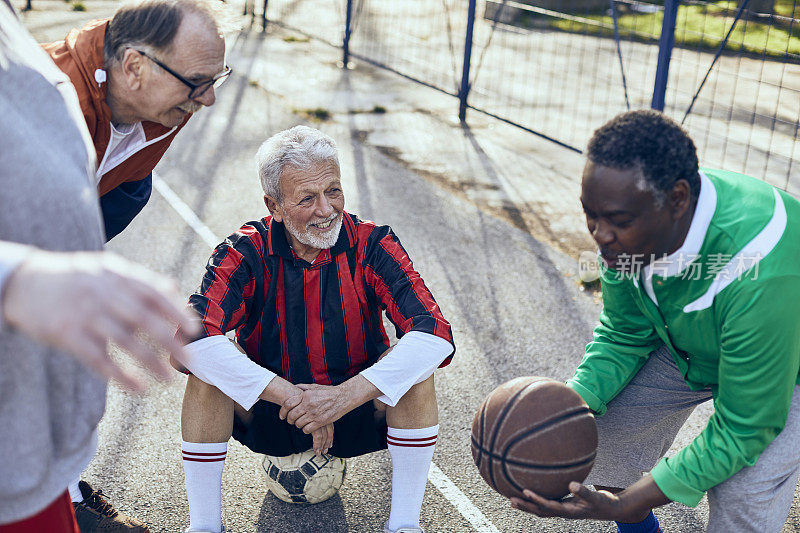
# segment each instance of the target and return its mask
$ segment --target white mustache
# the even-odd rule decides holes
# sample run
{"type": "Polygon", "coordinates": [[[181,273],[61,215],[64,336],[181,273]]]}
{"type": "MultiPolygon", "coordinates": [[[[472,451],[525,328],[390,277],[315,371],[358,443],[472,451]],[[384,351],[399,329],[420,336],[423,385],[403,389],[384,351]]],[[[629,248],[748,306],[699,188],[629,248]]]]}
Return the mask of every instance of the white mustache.
{"type": "Polygon", "coordinates": [[[336,212],[326,219],[317,221],[315,221],[308,224],[310,225],[315,225],[322,224],[333,221],[339,216],[336,212]]]}

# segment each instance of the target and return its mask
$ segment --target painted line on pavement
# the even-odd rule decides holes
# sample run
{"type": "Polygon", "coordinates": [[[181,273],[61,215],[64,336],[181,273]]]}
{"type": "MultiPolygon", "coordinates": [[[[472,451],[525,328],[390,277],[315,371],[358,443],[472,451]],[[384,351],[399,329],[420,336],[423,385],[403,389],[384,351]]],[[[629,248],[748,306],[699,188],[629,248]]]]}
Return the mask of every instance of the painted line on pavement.
{"type": "MultiPolygon", "coordinates": [[[[501,533],[491,522],[448,477],[442,472],[436,464],[432,462],[428,475],[428,479],[431,483],[460,513],[479,533],[501,533]]],[[[206,244],[212,248],[216,247],[222,240],[216,236],[210,228],[204,224],[189,206],[154,172],[153,177],[153,186],[179,215],[200,237],[206,244]]]]}
{"type": "Polygon", "coordinates": [[[188,205],[153,171],[153,186],[179,215],[200,237],[210,248],[215,248],[222,240],[218,238],[210,228],[202,222],[188,205]]]}
{"type": "Polygon", "coordinates": [[[499,531],[492,523],[469,499],[439,468],[436,464],[432,462],[429,470],[428,479],[442,494],[479,533],[499,533],[499,531]]]}

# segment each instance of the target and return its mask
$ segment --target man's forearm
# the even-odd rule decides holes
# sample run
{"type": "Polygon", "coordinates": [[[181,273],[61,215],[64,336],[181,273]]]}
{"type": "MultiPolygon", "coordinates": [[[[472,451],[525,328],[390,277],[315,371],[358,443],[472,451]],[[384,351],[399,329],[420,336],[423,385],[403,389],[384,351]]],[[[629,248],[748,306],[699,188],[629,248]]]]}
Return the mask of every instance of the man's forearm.
{"type": "Polygon", "coordinates": [[[258,397],[263,400],[281,405],[285,402],[284,401],[292,396],[302,393],[302,390],[293,384],[281,377],[275,376],[269,383],[258,397]]]}
{"type": "MultiPolygon", "coordinates": [[[[343,398],[346,398],[346,403],[349,411],[365,403],[378,397],[383,393],[362,376],[357,375],[337,386],[343,398]]],[[[302,393],[302,389],[282,378],[276,375],[266,387],[259,397],[260,399],[281,405],[289,398],[295,395],[302,393]]]]}
{"type": "Polygon", "coordinates": [[[646,476],[617,494],[622,507],[625,511],[626,517],[623,521],[637,522],[651,509],[671,502],[671,500],[664,495],[651,476],[646,476]]]}
{"type": "Polygon", "coordinates": [[[353,409],[367,402],[375,399],[382,395],[382,392],[363,376],[359,374],[349,379],[338,386],[342,391],[344,395],[348,400],[348,412],[353,409]]]}

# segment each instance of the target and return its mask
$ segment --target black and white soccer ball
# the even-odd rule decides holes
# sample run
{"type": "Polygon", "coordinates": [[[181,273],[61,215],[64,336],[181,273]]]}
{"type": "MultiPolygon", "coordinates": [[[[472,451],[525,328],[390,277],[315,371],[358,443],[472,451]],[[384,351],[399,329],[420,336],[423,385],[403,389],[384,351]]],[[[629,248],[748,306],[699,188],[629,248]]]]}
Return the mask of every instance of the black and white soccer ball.
{"type": "Polygon", "coordinates": [[[284,457],[278,457],[265,455],[262,463],[262,467],[268,488],[277,498],[290,503],[319,503],[328,499],[337,493],[343,483],[346,471],[346,460],[326,454],[317,457],[312,449],[304,452],[284,457]]]}

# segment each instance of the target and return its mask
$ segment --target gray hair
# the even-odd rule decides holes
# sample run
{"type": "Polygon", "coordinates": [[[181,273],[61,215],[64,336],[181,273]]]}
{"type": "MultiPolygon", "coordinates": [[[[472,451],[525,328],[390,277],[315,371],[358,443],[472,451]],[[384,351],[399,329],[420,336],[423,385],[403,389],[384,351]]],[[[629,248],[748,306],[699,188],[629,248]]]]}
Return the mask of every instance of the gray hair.
{"type": "Polygon", "coordinates": [[[129,2],[118,9],[108,24],[104,42],[104,60],[106,68],[121,60],[126,49],[131,48],[139,49],[151,53],[155,51],[167,51],[172,44],[184,15],[188,13],[199,14],[207,20],[211,28],[220,33],[229,27],[229,16],[223,3],[216,0],[145,0],[129,2]]]}
{"type": "Polygon", "coordinates": [[[267,139],[260,147],[256,156],[258,172],[262,187],[266,195],[281,203],[283,199],[281,194],[280,181],[282,173],[287,166],[300,170],[306,170],[318,164],[330,164],[339,169],[339,164],[336,145],[333,139],[329,136],[316,129],[301,125],[280,132],[267,139]]]}
{"type": "Polygon", "coordinates": [[[661,210],[667,199],[667,192],[658,188],[657,184],[647,178],[644,172],[644,165],[642,161],[635,158],[632,168],[636,169],[637,175],[635,185],[637,190],[644,192],[649,192],[652,194],[656,208],[661,210]]]}

